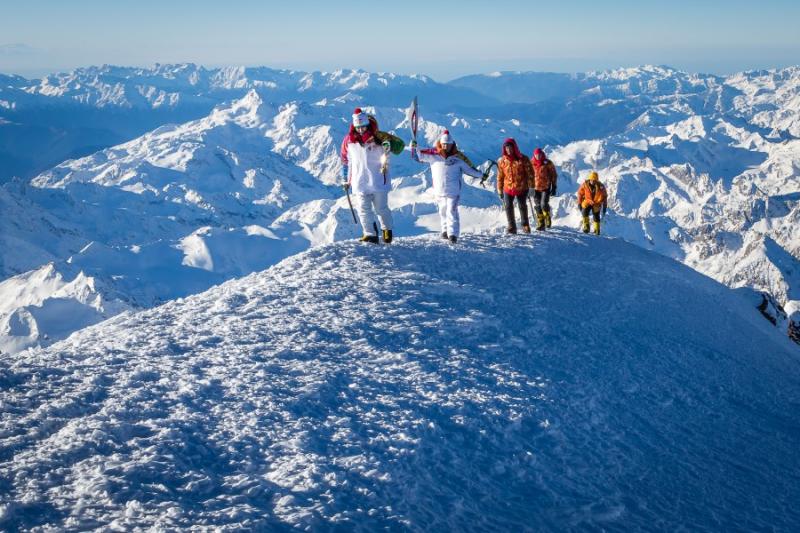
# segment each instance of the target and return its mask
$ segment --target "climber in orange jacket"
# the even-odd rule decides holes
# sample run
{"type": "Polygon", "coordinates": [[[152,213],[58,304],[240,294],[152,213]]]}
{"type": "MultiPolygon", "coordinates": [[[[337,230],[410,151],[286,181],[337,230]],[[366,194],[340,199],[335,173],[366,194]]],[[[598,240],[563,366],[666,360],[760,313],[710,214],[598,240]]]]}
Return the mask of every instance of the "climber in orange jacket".
{"type": "Polygon", "coordinates": [[[518,233],[514,212],[514,200],[516,199],[521,217],[522,229],[525,234],[531,232],[526,201],[528,197],[529,189],[534,186],[535,177],[531,161],[521,153],[516,142],[513,138],[509,138],[504,141],[501,157],[497,161],[498,172],[497,177],[497,192],[504,204],[508,224],[506,232],[510,234],[518,233]]]}
{"type": "Polygon", "coordinates": [[[600,182],[597,172],[591,171],[585,181],[579,188],[577,194],[578,204],[582,214],[583,220],[582,229],[584,233],[589,233],[589,217],[590,211],[593,215],[594,225],[594,233],[599,236],[600,232],[601,209],[604,218],[607,211],[607,201],[608,197],[606,187],[600,182]]]}

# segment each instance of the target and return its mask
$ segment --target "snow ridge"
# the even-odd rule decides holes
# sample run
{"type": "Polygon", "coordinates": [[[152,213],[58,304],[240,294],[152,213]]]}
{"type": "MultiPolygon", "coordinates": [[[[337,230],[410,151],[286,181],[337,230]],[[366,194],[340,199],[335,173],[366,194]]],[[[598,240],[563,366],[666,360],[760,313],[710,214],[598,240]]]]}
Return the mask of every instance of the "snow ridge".
{"type": "MultiPolygon", "coordinates": [[[[132,140],[48,168],[33,179],[34,187],[18,183],[0,189],[0,204],[11,216],[0,221],[0,276],[26,276],[52,261],[64,280],[83,272],[103,293],[103,299],[143,308],[203,290],[216,283],[266,267],[309,246],[357,236],[337,184],[340,176],[339,144],[355,104],[375,113],[382,127],[406,137],[407,123],[401,106],[419,91],[425,104],[420,126],[421,140],[431,145],[443,129],[449,129],[472,160],[482,168],[498,156],[500,138],[515,137],[528,154],[536,146],[543,146],[558,167],[560,196],[552,201],[556,226],[576,227],[579,219],[573,194],[590,169],[597,169],[611,194],[611,214],[604,224],[604,232],[672,257],[732,287],[749,287],[769,293],[787,315],[786,328],[800,327],[800,305],[797,273],[800,269],[800,141],[792,138],[792,116],[799,69],[745,73],[729,78],[689,74],[665,67],[649,66],[570,76],[536,73],[505,73],[498,77],[478,77],[470,87],[495,93],[501,81],[531,94],[547,88],[561,94],[537,105],[499,106],[483,97],[480,107],[460,107],[453,98],[442,103],[431,97],[452,96],[458,83],[444,86],[423,77],[348,71],[314,73],[238,67],[209,71],[193,65],[158,65],[154,70],[103,66],[74,73],[72,81],[85,89],[94,77],[107,86],[136,84],[211,99],[238,95],[193,119],[165,125],[132,140]]],[[[438,230],[434,202],[425,168],[402,156],[391,158],[397,186],[391,195],[398,237],[438,230]]],[[[466,231],[493,231],[504,224],[491,191],[468,179],[462,200],[466,231]]],[[[6,337],[11,310],[0,312],[0,348],[40,342],[35,335],[22,344],[6,337]]],[[[20,279],[0,281],[0,297],[9,294],[20,279]]],[[[50,333],[32,324],[42,338],[50,333]]]]}
{"type": "Polygon", "coordinates": [[[468,234],[457,248],[425,236],[381,248],[350,242],[324,246],[287,259],[270,270],[226,283],[205,293],[91,327],[46,350],[34,350],[0,361],[0,381],[4,389],[0,437],[0,472],[5,494],[0,512],[0,527],[14,529],[156,528],[311,529],[559,530],[570,529],[792,529],[800,523],[797,449],[800,436],[794,417],[800,380],[797,352],[741,296],[677,263],[620,241],[560,231],[530,239],[468,234]]]}

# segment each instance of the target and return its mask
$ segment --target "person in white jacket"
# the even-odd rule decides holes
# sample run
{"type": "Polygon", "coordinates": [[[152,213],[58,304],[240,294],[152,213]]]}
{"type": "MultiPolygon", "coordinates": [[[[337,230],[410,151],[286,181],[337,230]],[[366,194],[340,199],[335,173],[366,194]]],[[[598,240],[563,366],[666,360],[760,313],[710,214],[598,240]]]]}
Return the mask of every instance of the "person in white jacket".
{"type": "Polygon", "coordinates": [[[476,169],[465,155],[459,151],[451,135],[446,129],[438,139],[434,148],[417,150],[415,142],[411,142],[411,154],[413,159],[419,162],[430,164],[433,181],[434,194],[436,195],[441,225],[441,237],[455,244],[460,234],[459,202],[463,183],[462,175],[466,174],[478,178],[485,178],[485,175],[476,169]]]}
{"type": "Polygon", "coordinates": [[[379,221],[384,242],[390,243],[393,237],[392,232],[393,219],[388,204],[388,194],[391,189],[391,179],[389,162],[390,153],[399,154],[404,150],[404,142],[396,136],[378,130],[377,120],[357,107],[353,115],[350,130],[343,140],[341,150],[343,186],[345,190],[352,189],[363,232],[362,241],[378,244],[377,225],[374,221],[373,211],[379,221]]]}

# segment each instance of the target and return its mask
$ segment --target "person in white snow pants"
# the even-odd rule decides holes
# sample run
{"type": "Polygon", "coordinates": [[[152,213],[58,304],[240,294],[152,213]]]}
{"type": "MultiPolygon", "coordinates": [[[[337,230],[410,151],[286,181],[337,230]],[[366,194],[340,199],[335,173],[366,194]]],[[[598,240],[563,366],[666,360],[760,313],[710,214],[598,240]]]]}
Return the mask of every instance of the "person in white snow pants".
{"type": "Polygon", "coordinates": [[[363,232],[362,242],[379,243],[373,216],[377,216],[382,232],[384,242],[388,243],[392,241],[393,218],[388,205],[388,194],[391,189],[391,180],[389,162],[390,153],[399,154],[404,150],[404,142],[397,137],[388,133],[379,131],[376,119],[357,108],[352,116],[352,123],[349,132],[343,140],[341,150],[343,185],[345,189],[351,188],[354,194],[355,202],[363,232]]]}
{"type": "Polygon", "coordinates": [[[461,191],[463,186],[462,175],[466,174],[478,178],[485,178],[485,175],[476,169],[465,155],[459,151],[451,135],[446,129],[438,139],[434,148],[418,150],[413,140],[411,144],[411,152],[412,158],[419,162],[430,164],[433,180],[433,187],[437,200],[441,225],[441,237],[456,243],[460,234],[460,226],[459,207],[461,191]]]}

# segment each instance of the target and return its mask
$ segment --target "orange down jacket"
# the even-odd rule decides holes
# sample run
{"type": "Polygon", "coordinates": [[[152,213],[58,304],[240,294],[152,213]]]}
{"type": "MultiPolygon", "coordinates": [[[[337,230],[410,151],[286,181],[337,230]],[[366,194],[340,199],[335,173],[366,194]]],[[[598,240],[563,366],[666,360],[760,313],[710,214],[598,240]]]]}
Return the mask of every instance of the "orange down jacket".
{"type": "Polygon", "coordinates": [[[587,180],[579,187],[577,195],[578,201],[581,208],[585,209],[586,207],[593,206],[598,209],[602,206],[605,207],[607,203],[607,192],[605,187],[601,182],[597,181],[593,184],[591,180],[587,180]]]}
{"type": "Polygon", "coordinates": [[[534,174],[531,162],[528,158],[524,156],[517,160],[513,160],[504,155],[497,162],[498,169],[497,180],[497,186],[498,192],[506,192],[512,195],[519,195],[534,186],[534,174]]]}
{"type": "Polygon", "coordinates": [[[535,191],[545,191],[549,190],[556,184],[557,176],[557,172],[555,166],[551,160],[547,159],[537,166],[534,159],[533,168],[535,175],[535,191]]]}

